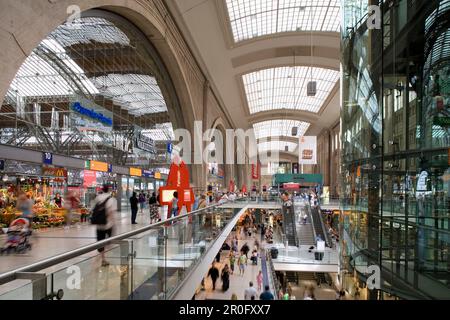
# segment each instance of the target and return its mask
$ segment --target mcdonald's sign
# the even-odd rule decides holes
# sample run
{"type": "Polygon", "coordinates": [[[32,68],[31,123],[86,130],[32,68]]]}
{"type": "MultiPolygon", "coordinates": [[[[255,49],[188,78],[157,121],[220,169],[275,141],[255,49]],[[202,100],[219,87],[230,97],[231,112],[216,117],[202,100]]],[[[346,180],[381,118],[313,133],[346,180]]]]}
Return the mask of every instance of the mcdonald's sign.
{"type": "Polygon", "coordinates": [[[45,176],[49,176],[58,177],[67,178],[67,170],[63,168],[45,167],[43,167],[42,171],[42,175],[45,176]]]}

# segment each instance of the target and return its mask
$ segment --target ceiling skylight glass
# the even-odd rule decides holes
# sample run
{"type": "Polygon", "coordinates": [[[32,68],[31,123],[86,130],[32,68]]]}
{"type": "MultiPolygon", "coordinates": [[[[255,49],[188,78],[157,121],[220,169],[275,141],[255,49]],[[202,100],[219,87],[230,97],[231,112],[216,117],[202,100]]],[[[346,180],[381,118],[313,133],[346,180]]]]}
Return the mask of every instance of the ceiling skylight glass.
{"type": "Polygon", "coordinates": [[[243,75],[243,81],[248,104],[251,114],[259,112],[280,109],[287,109],[302,110],[317,113],[320,109],[339,79],[339,71],[313,67],[298,66],[294,67],[280,67],[261,70],[243,75]],[[307,96],[307,85],[309,81],[317,81],[317,92],[315,96],[307,96]]]}
{"type": "Polygon", "coordinates": [[[144,135],[149,137],[155,141],[172,141],[175,139],[173,130],[172,123],[168,122],[169,123],[165,123],[157,124],[153,129],[143,130],[142,132],[144,135]]]}
{"type": "Polygon", "coordinates": [[[297,144],[292,142],[287,142],[276,140],[278,141],[273,141],[265,142],[258,144],[258,150],[259,152],[263,152],[273,150],[285,151],[285,147],[287,146],[288,148],[288,152],[293,152],[297,149],[297,144]]]}
{"type": "Polygon", "coordinates": [[[90,79],[101,92],[104,95],[112,98],[114,102],[126,109],[131,114],[137,116],[152,113],[166,112],[167,108],[161,91],[155,78],[149,75],[129,74],[109,74],[106,76],[102,76],[90,79]]]}
{"type": "Polygon", "coordinates": [[[253,124],[256,139],[271,137],[276,137],[291,136],[293,126],[294,127],[298,127],[298,131],[297,136],[303,136],[309,127],[310,125],[309,123],[295,120],[281,119],[277,120],[272,120],[260,122],[253,124]]]}
{"type": "Polygon", "coordinates": [[[237,42],[275,33],[299,31],[325,31],[338,32],[340,27],[340,0],[226,0],[234,41],[237,42]]]}

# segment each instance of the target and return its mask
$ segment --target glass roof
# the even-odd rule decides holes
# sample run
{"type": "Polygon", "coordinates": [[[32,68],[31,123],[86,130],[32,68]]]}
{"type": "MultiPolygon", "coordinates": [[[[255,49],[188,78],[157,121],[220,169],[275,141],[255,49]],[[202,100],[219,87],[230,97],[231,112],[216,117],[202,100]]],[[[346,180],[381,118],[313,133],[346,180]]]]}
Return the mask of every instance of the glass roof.
{"type": "Polygon", "coordinates": [[[271,137],[292,136],[292,128],[297,127],[298,129],[297,136],[303,136],[311,124],[309,123],[296,120],[281,119],[276,120],[272,120],[260,122],[253,124],[256,139],[271,137]]]}
{"type": "Polygon", "coordinates": [[[175,139],[173,129],[172,123],[168,122],[169,123],[164,123],[158,124],[152,129],[143,130],[142,132],[144,135],[149,137],[155,141],[172,141],[175,139]]]}
{"type": "Polygon", "coordinates": [[[60,26],[49,36],[54,39],[64,47],[71,46],[77,44],[93,44],[97,43],[116,44],[125,46],[130,45],[130,40],[126,34],[118,28],[111,22],[105,19],[96,17],[86,17],[88,18],[76,19],[71,23],[67,23],[60,26]]]}
{"type": "Polygon", "coordinates": [[[325,31],[338,32],[340,27],[340,0],[226,0],[234,41],[237,42],[275,33],[294,31],[325,31]]]}
{"type": "Polygon", "coordinates": [[[167,108],[161,91],[155,78],[149,75],[131,74],[107,74],[109,75],[92,78],[91,80],[101,91],[103,95],[111,97],[114,101],[117,104],[128,110],[130,114],[137,116],[152,113],[166,112],[167,108]]]}
{"type": "Polygon", "coordinates": [[[265,142],[258,144],[258,150],[259,152],[263,152],[271,150],[275,150],[284,151],[286,146],[288,147],[288,152],[293,152],[297,149],[297,144],[292,142],[286,142],[278,140],[277,141],[273,141],[265,142]]]}
{"type": "Polygon", "coordinates": [[[339,79],[339,71],[321,68],[300,66],[294,67],[280,67],[261,70],[243,75],[243,81],[248,104],[251,114],[264,111],[279,109],[289,109],[302,110],[317,113],[320,109],[339,79]],[[312,80],[317,82],[317,91],[315,96],[307,96],[307,83],[312,80]]]}
{"type": "MultiPolygon", "coordinates": [[[[58,70],[47,61],[39,55],[37,49],[29,55],[21,66],[11,84],[10,89],[15,91],[18,96],[56,96],[61,95],[63,96],[73,94],[76,89],[72,87],[66,79],[61,74],[58,70]]],[[[83,88],[85,93],[92,94],[98,93],[97,89],[89,80],[82,69],[67,55],[65,50],[56,42],[50,39],[42,41],[40,47],[42,49],[48,50],[57,56],[64,65],[67,68],[76,75],[79,83],[83,88]]]]}

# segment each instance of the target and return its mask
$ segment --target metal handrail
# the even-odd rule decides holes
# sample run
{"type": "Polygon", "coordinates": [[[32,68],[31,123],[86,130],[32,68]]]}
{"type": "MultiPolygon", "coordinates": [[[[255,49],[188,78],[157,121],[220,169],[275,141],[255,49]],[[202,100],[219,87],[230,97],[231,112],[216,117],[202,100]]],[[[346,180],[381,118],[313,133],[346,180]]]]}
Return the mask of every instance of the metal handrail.
{"type": "Polygon", "coordinates": [[[0,274],[0,285],[7,283],[16,279],[16,274],[26,272],[36,272],[58,264],[103,247],[109,244],[132,237],[139,234],[159,227],[173,221],[177,221],[190,216],[198,215],[199,213],[228,203],[228,202],[220,204],[214,204],[201,209],[195,210],[188,213],[145,226],[141,228],[127,232],[81,247],[37,262],[0,274]]]}

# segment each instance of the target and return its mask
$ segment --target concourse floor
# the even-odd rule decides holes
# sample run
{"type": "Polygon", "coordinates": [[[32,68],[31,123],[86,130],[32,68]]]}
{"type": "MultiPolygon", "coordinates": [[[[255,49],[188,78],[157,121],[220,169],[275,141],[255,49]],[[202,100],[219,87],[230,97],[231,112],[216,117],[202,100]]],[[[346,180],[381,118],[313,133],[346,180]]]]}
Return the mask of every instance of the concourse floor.
{"type": "MultiPolygon", "coordinates": [[[[22,254],[10,254],[0,256],[0,273],[2,273],[16,269],[50,257],[76,249],[92,243],[96,242],[96,227],[88,223],[73,225],[67,230],[62,227],[56,228],[50,228],[43,230],[35,230],[29,241],[32,245],[32,250],[22,254]]],[[[148,209],[142,213],[138,213],[137,222],[139,224],[131,225],[131,212],[125,211],[117,213],[115,221],[115,234],[121,234],[141,227],[150,223],[148,209]]],[[[6,240],[6,234],[0,237],[0,246],[3,247],[6,240]]]]}
{"type": "MultiPolygon", "coordinates": [[[[258,265],[253,265],[249,259],[243,275],[240,275],[239,267],[236,259],[234,274],[230,274],[230,288],[225,292],[222,291],[222,282],[220,276],[216,283],[216,290],[212,290],[212,281],[210,277],[205,277],[205,290],[197,292],[195,299],[198,300],[230,300],[233,293],[237,295],[238,300],[244,300],[245,289],[249,288],[249,282],[253,281],[253,285],[257,290],[257,281],[256,279],[258,274],[261,269],[261,260],[258,261],[258,265]]],[[[249,237],[244,235],[242,231],[238,237],[238,249],[240,249],[246,242],[250,249],[249,258],[254,246],[255,236],[249,237]]],[[[217,266],[220,274],[225,264],[230,265],[229,260],[229,251],[223,251],[221,255],[221,259],[217,266]]],[[[256,235],[260,244],[260,235],[256,235]]],[[[262,291],[258,291],[258,295],[257,300],[259,300],[259,295],[262,291]]],[[[230,237],[228,242],[231,243],[232,236],[230,237]]],[[[234,232],[230,234],[234,237],[235,233],[234,232]]]]}

